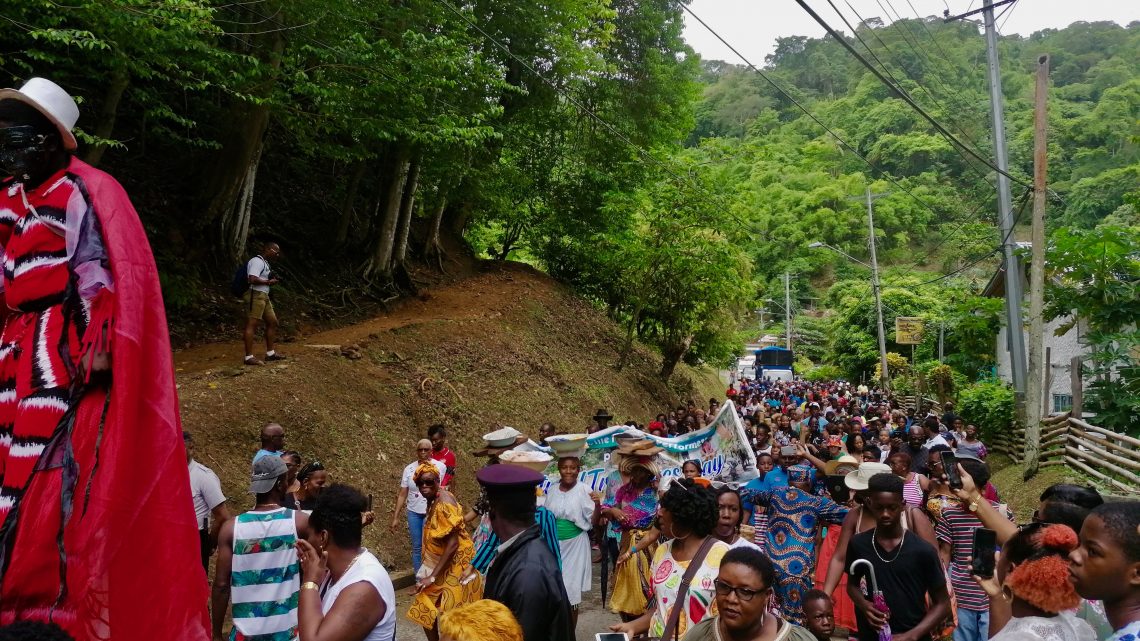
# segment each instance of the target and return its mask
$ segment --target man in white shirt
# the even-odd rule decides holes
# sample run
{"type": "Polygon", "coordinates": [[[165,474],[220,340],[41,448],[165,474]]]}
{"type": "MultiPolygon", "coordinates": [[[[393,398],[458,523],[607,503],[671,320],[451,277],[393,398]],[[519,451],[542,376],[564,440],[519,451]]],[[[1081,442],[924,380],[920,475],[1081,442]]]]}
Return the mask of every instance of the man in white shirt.
{"type": "Polygon", "coordinates": [[[949,447],[949,444],[941,432],[939,420],[936,416],[928,416],[923,422],[923,427],[927,439],[923,446],[927,450],[936,445],[944,445],[949,447]]]}
{"type": "Polygon", "coordinates": [[[276,242],[268,242],[262,247],[262,252],[248,261],[246,270],[249,287],[243,297],[246,313],[246,322],[243,334],[245,352],[244,365],[263,365],[264,363],[253,355],[253,345],[254,335],[258,322],[265,322],[266,361],[282,360],[286,357],[275,351],[275,341],[278,322],[270,296],[270,287],[278,283],[279,279],[273,274],[269,262],[280,257],[282,251],[276,242]]]}
{"type": "Polygon", "coordinates": [[[187,457],[192,498],[200,534],[201,556],[204,568],[208,571],[209,559],[217,543],[218,534],[221,527],[231,516],[226,504],[226,498],[222,491],[218,477],[212,470],[193,459],[194,445],[191,433],[183,431],[183,436],[187,457]]]}
{"type": "Polygon", "coordinates": [[[414,475],[417,468],[424,464],[434,464],[438,470],[440,479],[444,479],[448,469],[445,463],[432,459],[432,441],[422,438],[417,444],[417,460],[407,465],[403,471],[395,508],[389,530],[395,531],[398,526],[399,518],[402,508],[406,508],[406,516],[411,539],[413,567],[417,572],[421,562],[422,535],[428,505],[426,500],[419,491],[414,481],[414,475]]]}

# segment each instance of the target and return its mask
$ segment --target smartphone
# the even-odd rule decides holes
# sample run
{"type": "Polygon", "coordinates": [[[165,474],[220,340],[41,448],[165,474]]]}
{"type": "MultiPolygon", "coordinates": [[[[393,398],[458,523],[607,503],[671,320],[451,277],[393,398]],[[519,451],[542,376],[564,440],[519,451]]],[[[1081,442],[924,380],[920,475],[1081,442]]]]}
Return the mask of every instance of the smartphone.
{"type": "Polygon", "coordinates": [[[371,512],[373,509],[373,495],[370,493],[367,498],[367,511],[371,512]]]}
{"type": "Polygon", "coordinates": [[[973,543],[971,567],[971,574],[984,578],[991,578],[994,574],[995,564],[996,532],[985,528],[979,528],[973,531],[973,543]]]}
{"type": "Polygon", "coordinates": [[[608,632],[604,633],[597,633],[595,636],[595,641],[629,641],[628,635],[624,633],[619,633],[608,632]]]}
{"type": "Polygon", "coordinates": [[[846,484],[844,475],[829,475],[827,478],[827,488],[832,498],[836,503],[845,504],[850,500],[850,491],[846,484]]]}
{"type": "Polygon", "coordinates": [[[960,473],[957,466],[956,456],[951,452],[943,451],[941,454],[942,467],[948,483],[952,489],[961,489],[963,485],[960,473]]]}

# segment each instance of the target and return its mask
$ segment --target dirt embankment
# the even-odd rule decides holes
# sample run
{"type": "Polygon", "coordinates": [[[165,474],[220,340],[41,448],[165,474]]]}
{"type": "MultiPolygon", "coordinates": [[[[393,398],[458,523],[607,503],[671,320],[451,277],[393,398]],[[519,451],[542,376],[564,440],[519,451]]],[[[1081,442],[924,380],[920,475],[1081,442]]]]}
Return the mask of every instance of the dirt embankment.
{"type": "Polygon", "coordinates": [[[334,480],[350,483],[375,496],[376,523],[366,529],[366,543],[390,569],[410,567],[407,538],[403,525],[395,536],[388,532],[401,469],[414,459],[414,444],[431,423],[442,422],[450,428],[452,449],[459,455],[459,497],[465,504],[474,498],[474,471],[483,463],[469,454],[481,441],[480,436],[500,425],[510,425],[533,436],[544,420],[566,431],[583,431],[594,410],[604,406],[619,419],[644,421],[682,399],[706,399],[724,394],[714,371],[679,367],[672,389],[657,381],[658,356],[640,347],[623,372],[613,369],[623,334],[613,322],[559,284],[526,266],[507,264],[462,281],[432,289],[383,316],[355,325],[317,334],[281,346],[290,359],[273,367],[241,368],[239,343],[213,344],[175,353],[184,426],[196,435],[198,459],[218,472],[233,509],[246,509],[252,501],[245,488],[260,426],[274,420],[286,428],[288,448],[300,451],[306,460],[321,460],[334,480]],[[359,346],[347,356],[327,346],[359,346]]]}

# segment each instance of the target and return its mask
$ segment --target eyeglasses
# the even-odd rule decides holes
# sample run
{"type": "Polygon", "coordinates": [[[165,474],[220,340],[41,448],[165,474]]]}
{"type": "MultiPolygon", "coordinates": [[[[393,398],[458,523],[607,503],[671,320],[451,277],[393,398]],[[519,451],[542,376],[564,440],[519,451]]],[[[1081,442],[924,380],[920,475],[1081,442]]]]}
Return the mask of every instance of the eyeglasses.
{"type": "Polygon", "coordinates": [[[429,447],[427,448],[417,448],[416,452],[421,452],[430,451],[433,449],[429,447]]]}
{"type": "Polygon", "coordinates": [[[759,594],[766,591],[768,588],[760,589],[754,589],[732,586],[716,578],[714,585],[717,596],[725,597],[734,592],[741,601],[750,601],[759,594]]]}

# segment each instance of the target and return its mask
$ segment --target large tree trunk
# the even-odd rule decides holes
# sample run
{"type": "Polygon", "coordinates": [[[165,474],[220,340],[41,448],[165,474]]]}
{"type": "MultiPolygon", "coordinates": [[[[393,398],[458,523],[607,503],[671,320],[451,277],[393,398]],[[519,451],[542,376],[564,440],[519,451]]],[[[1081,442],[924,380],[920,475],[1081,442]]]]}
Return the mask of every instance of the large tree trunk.
{"type": "Polygon", "coordinates": [[[259,148],[247,170],[246,175],[240,190],[240,196],[237,206],[226,214],[222,224],[224,247],[229,257],[243,256],[247,241],[251,218],[256,178],[263,149],[259,148]]]}
{"type": "Polygon", "coordinates": [[[368,166],[364,161],[358,161],[351,173],[345,196],[341,203],[339,219],[335,237],[337,247],[343,247],[347,242],[355,210],[354,206],[359,190],[360,185],[368,166]]]}
{"type": "Polygon", "coordinates": [[[668,382],[674,372],[677,365],[692,344],[693,336],[689,335],[680,341],[668,341],[665,345],[662,350],[663,355],[660,376],[662,380],[668,382]]]}
{"type": "MultiPolygon", "coordinates": [[[[265,102],[238,101],[232,105],[224,122],[229,123],[232,128],[227,134],[222,136],[222,145],[203,184],[203,193],[210,195],[205,211],[207,224],[219,225],[223,230],[239,203],[249,171],[263,144],[269,119],[269,105],[265,102]]],[[[268,35],[272,39],[269,63],[274,72],[279,68],[285,45],[284,38],[279,31],[268,35]]],[[[266,97],[271,93],[274,80],[270,79],[263,82],[254,94],[260,97],[266,97]]],[[[236,259],[238,255],[230,255],[229,258],[236,259]]]]}
{"type": "Polygon", "coordinates": [[[404,264],[407,253],[407,247],[414,210],[421,166],[421,157],[418,153],[411,162],[400,206],[399,217],[391,266],[393,271],[400,267],[404,264]]]}
{"type": "Polygon", "coordinates": [[[627,333],[619,358],[617,369],[619,372],[623,370],[627,362],[629,354],[631,353],[634,340],[635,330],[639,324],[644,305],[638,304],[628,322],[627,333]]]}
{"type": "MultiPolygon", "coordinates": [[[[111,80],[105,91],[96,126],[93,132],[96,137],[102,139],[110,139],[113,134],[117,115],[117,110],[123,95],[130,82],[130,77],[125,66],[118,66],[112,73],[111,80]]],[[[84,161],[93,166],[98,166],[106,149],[106,144],[98,144],[88,149],[84,157],[84,161]]]]}
{"type": "Polygon", "coordinates": [[[445,254],[440,237],[441,224],[443,219],[447,204],[447,198],[445,193],[441,190],[439,194],[439,201],[429,223],[423,247],[423,255],[425,260],[437,259],[436,260],[441,271],[443,269],[442,262],[442,258],[445,254]]]}
{"type": "Polygon", "coordinates": [[[386,189],[386,197],[383,201],[382,210],[376,211],[380,218],[379,230],[375,237],[375,243],[371,258],[365,267],[364,274],[365,278],[379,278],[383,280],[390,280],[393,251],[401,202],[409,170],[408,152],[406,148],[401,147],[395,151],[396,156],[386,189]]]}

